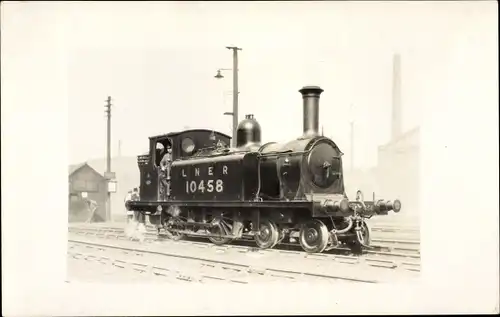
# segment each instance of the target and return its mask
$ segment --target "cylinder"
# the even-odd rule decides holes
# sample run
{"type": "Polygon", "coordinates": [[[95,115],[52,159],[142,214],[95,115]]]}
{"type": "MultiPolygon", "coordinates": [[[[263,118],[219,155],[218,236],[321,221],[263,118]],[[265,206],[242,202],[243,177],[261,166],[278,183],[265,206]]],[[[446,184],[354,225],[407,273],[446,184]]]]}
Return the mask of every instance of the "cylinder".
{"type": "Polygon", "coordinates": [[[309,137],[315,136],[319,135],[319,100],[321,94],[324,90],[317,86],[307,86],[298,91],[302,94],[303,100],[303,132],[304,136],[309,137]]]}

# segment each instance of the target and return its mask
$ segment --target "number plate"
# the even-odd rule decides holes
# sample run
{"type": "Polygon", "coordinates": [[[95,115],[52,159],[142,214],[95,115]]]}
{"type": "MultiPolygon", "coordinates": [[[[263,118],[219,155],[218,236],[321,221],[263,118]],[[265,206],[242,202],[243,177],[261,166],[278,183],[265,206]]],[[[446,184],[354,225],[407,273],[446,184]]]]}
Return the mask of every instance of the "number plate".
{"type": "Polygon", "coordinates": [[[222,162],[211,162],[207,159],[202,159],[203,163],[196,163],[190,160],[188,165],[184,162],[174,163],[172,167],[172,195],[175,200],[188,199],[207,200],[220,199],[235,200],[240,199],[242,192],[242,171],[241,160],[234,159],[222,162]]]}

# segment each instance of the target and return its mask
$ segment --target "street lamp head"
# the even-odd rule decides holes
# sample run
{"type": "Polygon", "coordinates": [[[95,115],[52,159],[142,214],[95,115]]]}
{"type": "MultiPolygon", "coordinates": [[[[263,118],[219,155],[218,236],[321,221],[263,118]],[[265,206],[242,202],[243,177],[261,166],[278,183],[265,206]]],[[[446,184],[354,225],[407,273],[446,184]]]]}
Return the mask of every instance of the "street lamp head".
{"type": "Polygon", "coordinates": [[[225,77],[221,74],[221,70],[219,70],[221,69],[217,70],[217,73],[214,77],[217,79],[221,79],[225,77]]]}
{"type": "Polygon", "coordinates": [[[225,115],[232,116],[233,114],[233,112],[224,112],[223,115],[225,115]]]}

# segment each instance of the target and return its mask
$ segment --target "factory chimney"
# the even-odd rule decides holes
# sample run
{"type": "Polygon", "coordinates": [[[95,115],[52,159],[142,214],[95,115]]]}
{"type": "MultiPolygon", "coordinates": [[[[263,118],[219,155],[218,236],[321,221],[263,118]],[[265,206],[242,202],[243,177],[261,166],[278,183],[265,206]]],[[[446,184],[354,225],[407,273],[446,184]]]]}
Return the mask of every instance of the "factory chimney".
{"type": "Polygon", "coordinates": [[[305,137],[317,136],[319,133],[319,100],[321,94],[324,90],[317,86],[307,86],[298,91],[302,94],[303,100],[303,132],[305,137]]]}
{"type": "Polygon", "coordinates": [[[393,66],[392,105],[392,128],[391,139],[393,140],[400,136],[402,128],[401,117],[402,117],[401,110],[401,60],[399,54],[395,54],[393,57],[393,66]]]}

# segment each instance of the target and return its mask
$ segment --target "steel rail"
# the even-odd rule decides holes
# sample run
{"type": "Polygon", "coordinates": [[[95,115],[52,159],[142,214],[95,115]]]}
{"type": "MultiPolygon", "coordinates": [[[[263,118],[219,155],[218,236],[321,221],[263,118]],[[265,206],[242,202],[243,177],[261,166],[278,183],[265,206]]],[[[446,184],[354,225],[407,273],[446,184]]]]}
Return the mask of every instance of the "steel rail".
{"type": "MultiPolygon", "coordinates": [[[[419,248],[414,248],[420,245],[420,241],[418,240],[389,239],[385,238],[372,238],[371,241],[379,244],[371,245],[377,249],[393,249],[409,251],[413,253],[419,253],[419,248]],[[409,247],[402,247],[407,246],[409,247]]],[[[80,229],[92,231],[106,231],[122,233],[126,232],[126,228],[106,227],[73,227],[69,229],[80,229]]],[[[152,235],[158,236],[156,229],[144,232],[144,234],[149,236],[152,235]]],[[[188,238],[206,238],[203,234],[194,235],[188,238]]],[[[280,244],[289,246],[296,245],[292,243],[283,242],[280,244]]],[[[241,241],[249,241],[249,239],[244,237],[241,241]]],[[[152,228],[146,227],[146,229],[154,229],[152,228]]],[[[340,250],[345,250],[342,248],[337,248],[340,250]]]]}
{"type": "Polygon", "coordinates": [[[248,273],[257,271],[260,274],[265,274],[266,272],[270,272],[292,274],[309,277],[328,278],[326,279],[338,280],[361,283],[369,283],[371,284],[379,282],[373,280],[361,279],[328,274],[324,274],[278,269],[269,268],[257,269],[251,266],[243,264],[218,260],[209,259],[197,256],[191,256],[169,253],[162,251],[147,250],[139,248],[131,248],[113,245],[108,244],[77,240],[71,239],[67,240],[72,243],[88,245],[96,247],[101,247],[131,252],[138,252],[155,255],[165,256],[175,258],[179,258],[198,261],[215,264],[216,265],[222,265],[238,267],[247,270],[248,273]]]}
{"type": "Polygon", "coordinates": [[[418,228],[414,228],[394,227],[378,226],[374,226],[370,228],[372,229],[371,230],[375,232],[402,233],[407,233],[409,234],[414,233],[412,234],[418,233],[416,234],[420,233],[420,229],[418,228]]]}
{"type": "MultiPolygon", "coordinates": [[[[297,244],[282,243],[281,248],[280,245],[272,249],[261,249],[247,244],[253,240],[241,240],[235,241],[239,244],[228,244],[221,246],[215,245],[206,241],[200,241],[199,237],[192,238],[188,237],[189,240],[182,240],[176,241],[169,239],[164,239],[170,242],[177,243],[185,243],[193,245],[200,245],[206,247],[240,249],[240,252],[250,252],[254,251],[270,253],[295,254],[304,258],[310,258],[326,260],[333,260],[342,263],[354,264],[363,263],[370,266],[387,268],[391,269],[402,268],[413,271],[419,271],[420,264],[415,262],[401,261],[396,262],[392,259],[383,259],[379,256],[397,258],[408,258],[419,259],[421,255],[417,254],[387,252],[388,248],[382,247],[377,251],[369,250],[365,253],[374,255],[378,258],[370,258],[366,256],[348,256],[327,252],[316,254],[309,254],[301,251],[287,250],[282,249],[286,246],[298,248],[297,244]]],[[[113,233],[109,233],[101,228],[90,228],[70,228],[74,233],[86,235],[92,234],[96,236],[99,235],[106,237],[104,238],[114,237],[125,240],[134,240],[125,235],[123,229],[119,228],[112,228],[113,233]]],[[[162,240],[166,235],[149,232],[143,232],[145,242],[152,242],[162,240]]],[[[350,252],[349,248],[337,248],[331,251],[338,251],[350,252]]]]}

